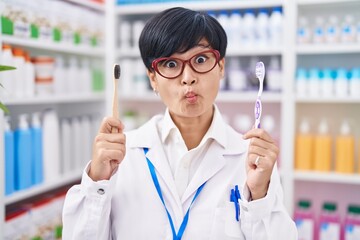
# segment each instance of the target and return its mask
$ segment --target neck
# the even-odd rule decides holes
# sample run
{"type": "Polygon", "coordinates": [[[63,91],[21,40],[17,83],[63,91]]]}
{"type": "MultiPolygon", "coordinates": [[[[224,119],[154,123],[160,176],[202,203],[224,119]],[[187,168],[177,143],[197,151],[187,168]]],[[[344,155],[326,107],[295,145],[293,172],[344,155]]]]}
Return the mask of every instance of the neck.
{"type": "Polygon", "coordinates": [[[175,117],[171,114],[173,120],[175,124],[178,128],[187,147],[189,151],[190,150],[197,147],[200,143],[210,126],[213,118],[214,111],[214,107],[212,107],[211,110],[207,111],[203,114],[201,116],[188,118],[182,117],[175,117]]]}

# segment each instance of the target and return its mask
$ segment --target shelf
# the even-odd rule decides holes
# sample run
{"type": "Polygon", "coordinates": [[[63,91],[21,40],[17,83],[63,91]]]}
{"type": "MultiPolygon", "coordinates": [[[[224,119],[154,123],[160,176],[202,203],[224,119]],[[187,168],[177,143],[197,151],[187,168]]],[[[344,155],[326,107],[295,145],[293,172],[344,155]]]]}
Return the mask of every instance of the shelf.
{"type": "Polygon", "coordinates": [[[331,173],[327,173],[311,171],[295,171],[294,178],[299,181],[304,181],[315,182],[313,181],[320,182],[335,183],[354,184],[360,184],[360,174],[349,174],[331,173]]]}
{"type": "Polygon", "coordinates": [[[321,98],[317,97],[296,97],[296,103],[325,103],[323,104],[337,103],[341,104],[342,103],[356,103],[354,104],[360,103],[360,96],[356,97],[325,97],[321,98]]]}
{"type": "Polygon", "coordinates": [[[105,8],[104,4],[99,3],[92,0],[66,0],[66,1],[89,8],[93,10],[95,10],[103,12],[105,11],[105,8]]]}
{"type": "Polygon", "coordinates": [[[94,93],[90,94],[86,94],[84,95],[76,94],[70,95],[72,94],[64,95],[58,95],[40,96],[31,98],[9,99],[5,99],[3,100],[4,104],[8,106],[21,105],[47,104],[71,103],[91,102],[98,101],[104,101],[105,99],[105,94],[103,93],[94,93]]]}
{"type": "Polygon", "coordinates": [[[353,3],[355,3],[359,1],[357,0],[342,0],[341,2],[338,0],[297,0],[297,4],[300,6],[305,5],[318,5],[335,4],[353,3]]]}
{"type": "Polygon", "coordinates": [[[73,173],[62,176],[60,181],[49,183],[39,185],[31,187],[31,188],[17,192],[14,193],[8,196],[5,196],[5,205],[7,205],[18,202],[22,200],[26,199],[39,194],[50,191],[57,188],[61,187],[74,182],[80,180],[81,178],[82,171],[80,170],[73,173]]]}
{"type": "Polygon", "coordinates": [[[310,44],[298,45],[296,49],[296,53],[299,54],[305,55],[326,54],[333,54],[356,53],[360,53],[360,44],[358,43],[344,44],[329,44],[323,43],[325,44],[310,44]]]}
{"type": "Polygon", "coordinates": [[[123,15],[130,15],[153,14],[159,12],[172,7],[176,7],[180,6],[182,7],[200,11],[215,10],[239,9],[258,8],[274,7],[283,5],[283,1],[279,0],[274,0],[270,1],[264,0],[252,0],[232,1],[207,1],[205,5],[203,1],[191,2],[182,2],[180,5],[179,2],[156,3],[142,4],[131,4],[117,5],[115,11],[116,14],[123,15]]]}
{"type": "Polygon", "coordinates": [[[81,55],[97,57],[103,57],[105,54],[105,50],[100,47],[80,46],[82,45],[77,46],[68,44],[59,43],[37,39],[24,39],[19,37],[2,35],[2,42],[12,45],[17,45],[19,46],[32,48],[49,51],[81,55]]]}
{"type": "MultiPolygon", "coordinates": [[[[266,47],[268,46],[261,47],[249,46],[248,48],[234,49],[228,49],[226,53],[227,58],[228,57],[245,56],[263,56],[282,55],[283,49],[280,47],[266,47]]],[[[136,57],[140,58],[140,53],[138,48],[134,48],[136,49],[122,50],[118,51],[117,57],[120,58],[128,57],[129,58],[136,58],[136,57]]]]}
{"type": "MultiPolygon", "coordinates": [[[[255,103],[257,96],[257,91],[238,92],[224,91],[220,91],[218,96],[216,102],[221,103],[237,103],[241,102],[248,103],[255,103]]],[[[154,93],[150,91],[147,93],[143,93],[140,95],[121,96],[121,101],[144,102],[159,102],[161,101],[159,97],[154,94],[154,93]]],[[[271,102],[280,103],[282,98],[281,93],[263,92],[262,96],[261,98],[262,102],[271,102]]]]}

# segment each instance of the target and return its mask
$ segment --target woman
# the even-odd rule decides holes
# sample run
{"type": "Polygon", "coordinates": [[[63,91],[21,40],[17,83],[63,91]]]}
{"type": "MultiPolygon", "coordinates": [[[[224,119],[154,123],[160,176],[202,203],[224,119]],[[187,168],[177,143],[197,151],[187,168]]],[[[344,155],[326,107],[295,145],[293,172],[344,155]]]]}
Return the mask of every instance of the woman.
{"type": "Polygon", "coordinates": [[[275,164],[279,150],[272,138],[262,129],[252,129],[242,136],[225,123],[220,112],[214,103],[225,68],[226,35],[222,27],[215,19],[204,13],[181,8],[172,8],[160,13],[149,20],[143,30],[139,42],[141,56],[147,68],[147,73],[154,92],[159,95],[167,108],[163,116],[156,116],[138,129],[124,134],[121,120],[110,117],[104,119],[94,142],[92,159],[84,171],[81,184],[72,187],[66,197],[63,213],[63,239],[117,239],[134,240],[145,239],[149,240],[172,239],[214,239],[218,240],[235,239],[269,239],[284,240],[297,239],[296,227],[284,208],[282,188],[275,164]],[[110,133],[114,127],[119,129],[119,133],[110,133]]]}

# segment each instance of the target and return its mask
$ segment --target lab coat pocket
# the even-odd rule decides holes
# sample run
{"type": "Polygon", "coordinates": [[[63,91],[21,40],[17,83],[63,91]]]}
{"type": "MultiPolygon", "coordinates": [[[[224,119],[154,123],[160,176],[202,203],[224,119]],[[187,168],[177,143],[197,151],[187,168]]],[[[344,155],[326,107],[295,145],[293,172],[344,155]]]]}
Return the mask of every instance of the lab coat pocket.
{"type": "Polygon", "coordinates": [[[218,208],[215,211],[214,219],[213,221],[211,235],[210,239],[213,240],[237,240],[244,239],[241,231],[240,220],[236,222],[235,213],[235,207],[233,202],[227,202],[224,207],[218,208]]]}

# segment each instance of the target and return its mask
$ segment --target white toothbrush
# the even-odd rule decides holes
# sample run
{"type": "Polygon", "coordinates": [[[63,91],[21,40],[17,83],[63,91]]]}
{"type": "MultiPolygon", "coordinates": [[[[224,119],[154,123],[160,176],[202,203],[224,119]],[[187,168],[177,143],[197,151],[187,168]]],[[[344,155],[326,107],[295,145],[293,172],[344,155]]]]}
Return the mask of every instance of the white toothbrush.
{"type": "Polygon", "coordinates": [[[259,89],[256,101],[254,110],[255,118],[255,128],[260,128],[260,122],[262,111],[261,95],[263,91],[263,83],[265,75],[265,67],[263,63],[264,62],[258,62],[256,63],[255,74],[256,76],[259,80],[259,89]]]}

